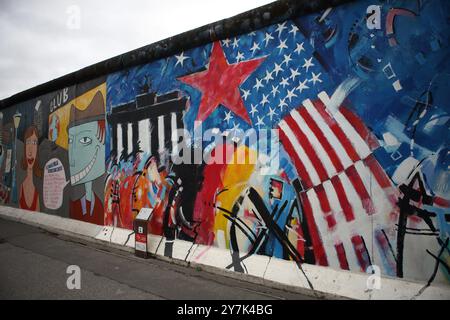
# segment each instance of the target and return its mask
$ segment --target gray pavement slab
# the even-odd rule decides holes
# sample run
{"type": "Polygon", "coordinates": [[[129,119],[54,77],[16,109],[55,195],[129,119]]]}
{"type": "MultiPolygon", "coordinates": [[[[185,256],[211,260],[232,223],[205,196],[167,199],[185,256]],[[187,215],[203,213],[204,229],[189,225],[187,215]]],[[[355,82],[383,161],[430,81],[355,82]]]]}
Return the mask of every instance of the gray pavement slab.
{"type": "Polygon", "coordinates": [[[195,269],[156,259],[141,259],[128,252],[79,239],[48,232],[39,228],[0,218],[0,299],[188,299],[192,300],[205,299],[221,300],[312,299],[312,297],[298,293],[281,290],[195,269]],[[66,273],[68,265],[78,265],[81,270],[81,290],[68,290],[66,283],[70,274],[66,273]]]}

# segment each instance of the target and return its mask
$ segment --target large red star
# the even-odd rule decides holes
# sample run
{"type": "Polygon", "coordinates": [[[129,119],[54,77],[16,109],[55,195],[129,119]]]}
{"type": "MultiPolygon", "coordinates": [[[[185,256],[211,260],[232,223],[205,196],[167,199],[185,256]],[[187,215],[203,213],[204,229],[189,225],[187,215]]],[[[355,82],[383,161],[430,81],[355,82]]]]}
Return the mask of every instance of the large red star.
{"type": "Polygon", "coordinates": [[[196,121],[204,121],[220,103],[250,124],[250,119],[239,92],[239,87],[256,68],[262,63],[265,58],[261,58],[232,64],[228,64],[222,48],[219,42],[214,42],[213,45],[208,66],[206,70],[178,78],[181,81],[201,91],[202,95],[196,119],[196,121]]]}

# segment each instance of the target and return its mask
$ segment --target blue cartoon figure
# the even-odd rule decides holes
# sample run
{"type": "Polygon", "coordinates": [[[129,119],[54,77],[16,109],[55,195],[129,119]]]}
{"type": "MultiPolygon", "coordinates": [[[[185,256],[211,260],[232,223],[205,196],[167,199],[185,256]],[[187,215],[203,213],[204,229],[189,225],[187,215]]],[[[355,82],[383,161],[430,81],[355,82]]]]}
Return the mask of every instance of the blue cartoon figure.
{"type": "Polygon", "coordinates": [[[70,207],[70,216],[72,218],[102,225],[104,218],[103,201],[97,196],[93,190],[93,181],[103,175],[105,171],[105,123],[104,112],[105,108],[104,99],[102,94],[99,90],[95,95],[89,105],[85,110],[80,110],[73,105],[71,106],[70,121],[68,132],[69,164],[70,164],[70,182],[72,186],[83,185],[85,193],[81,198],[71,202],[70,207]]]}

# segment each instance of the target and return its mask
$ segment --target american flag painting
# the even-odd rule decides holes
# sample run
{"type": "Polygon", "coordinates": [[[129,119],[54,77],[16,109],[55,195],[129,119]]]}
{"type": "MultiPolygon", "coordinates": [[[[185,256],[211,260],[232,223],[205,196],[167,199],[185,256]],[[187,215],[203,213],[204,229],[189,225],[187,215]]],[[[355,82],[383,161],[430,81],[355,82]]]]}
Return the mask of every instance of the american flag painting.
{"type": "Polygon", "coordinates": [[[395,211],[395,197],[392,184],[387,176],[373,155],[372,150],[378,147],[378,143],[358,117],[349,110],[342,106],[335,110],[328,108],[329,98],[325,92],[321,92],[317,100],[306,99],[299,108],[294,109],[278,123],[281,142],[294,163],[301,180],[303,188],[301,196],[304,213],[312,223],[311,234],[316,259],[321,265],[339,267],[346,269],[365,271],[371,264],[371,254],[378,255],[378,251],[369,252],[366,242],[373,239],[372,231],[373,223],[380,229],[380,222],[395,211]]]}

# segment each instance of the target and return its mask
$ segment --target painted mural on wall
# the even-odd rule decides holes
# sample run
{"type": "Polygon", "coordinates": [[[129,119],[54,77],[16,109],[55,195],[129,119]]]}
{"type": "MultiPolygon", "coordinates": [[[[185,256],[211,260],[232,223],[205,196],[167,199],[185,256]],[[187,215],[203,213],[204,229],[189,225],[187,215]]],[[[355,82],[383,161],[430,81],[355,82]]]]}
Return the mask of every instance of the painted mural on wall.
{"type": "Polygon", "coordinates": [[[448,1],[361,1],[273,25],[250,33],[201,46],[148,64],[114,73],[86,84],[81,84],[2,111],[0,115],[0,202],[32,210],[39,210],[89,222],[130,229],[141,207],[154,209],[148,226],[151,233],[166,237],[165,255],[172,256],[172,240],[179,239],[229,250],[233,262],[226,268],[246,273],[246,258],[257,254],[295,261],[300,268],[305,263],[340,269],[365,272],[375,264],[386,275],[447,283],[450,279],[449,231],[450,211],[449,171],[450,153],[448,86],[450,82],[448,1]]]}
{"type": "Polygon", "coordinates": [[[449,10],[446,2],[396,1],[387,4],[362,1],[278,24],[240,36],[205,45],[149,64],[110,75],[107,79],[107,107],[111,144],[107,150],[108,176],[105,192],[106,223],[131,229],[133,219],[142,207],[154,208],[149,229],[155,234],[229,249],[234,260],[229,269],[245,273],[245,258],[252,254],[261,254],[306,263],[364,272],[375,263],[387,275],[429,280],[433,276],[444,282],[449,279],[448,223],[449,219],[448,164],[449,119],[446,86],[449,81],[448,21],[441,13],[449,10]],[[208,151],[200,163],[179,165],[170,162],[174,152],[170,134],[175,128],[184,128],[190,136],[215,128],[225,136],[223,140],[191,139],[188,150],[193,155],[197,148],[208,151]],[[252,143],[237,143],[225,138],[252,128],[256,130],[277,129],[280,146],[279,163],[272,162],[270,151],[264,154],[252,143]],[[245,154],[263,155],[272,165],[272,173],[262,172],[263,164],[206,163],[218,153],[233,159],[240,148],[245,154]],[[433,274],[435,264],[439,266],[438,275],[433,274]],[[138,117],[128,116],[128,112],[139,113],[138,117]]]}
{"type": "Polygon", "coordinates": [[[67,88],[21,104],[15,107],[2,110],[2,150],[5,154],[2,158],[2,176],[1,195],[3,203],[13,205],[26,210],[45,212],[104,225],[104,212],[103,208],[104,194],[103,182],[105,171],[105,106],[106,84],[103,78],[91,82],[67,88]]]}

